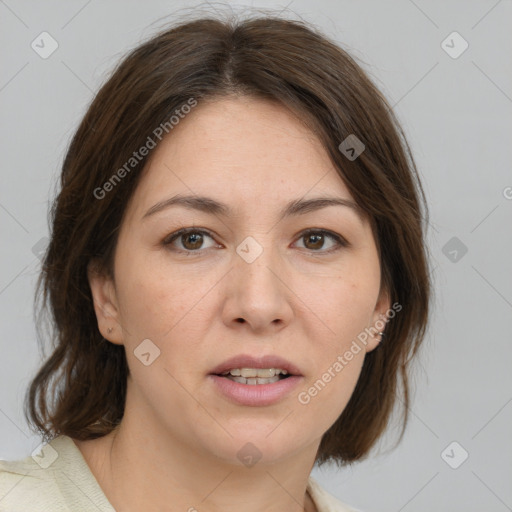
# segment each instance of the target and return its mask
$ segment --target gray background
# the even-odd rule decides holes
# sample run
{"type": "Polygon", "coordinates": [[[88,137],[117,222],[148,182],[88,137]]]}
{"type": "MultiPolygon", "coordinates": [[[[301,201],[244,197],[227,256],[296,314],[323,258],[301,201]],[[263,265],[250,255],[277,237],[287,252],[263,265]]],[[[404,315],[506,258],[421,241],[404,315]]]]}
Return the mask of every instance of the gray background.
{"type": "MultiPolygon", "coordinates": [[[[395,451],[389,451],[393,437],[385,437],[369,460],[339,472],[332,468],[312,473],[333,495],[367,512],[512,510],[512,394],[511,349],[512,291],[511,252],[512,189],[510,123],[512,108],[512,6],[510,0],[450,1],[427,0],[365,1],[298,0],[288,3],[289,16],[296,14],[316,24],[366,63],[365,67],[391,102],[406,131],[423,178],[431,210],[429,240],[436,294],[430,331],[413,376],[416,392],[406,437],[395,451]],[[455,59],[440,44],[455,30],[470,44],[467,50],[455,59]],[[456,470],[449,466],[460,464],[465,449],[470,456],[456,470]],[[455,440],[457,445],[445,450],[455,440]]],[[[2,233],[0,279],[1,350],[0,355],[0,458],[11,459],[28,455],[40,442],[30,433],[22,415],[22,401],[28,382],[40,362],[33,319],[32,298],[40,263],[37,252],[48,233],[47,212],[67,144],[91,98],[111,68],[123,54],[156,31],[186,3],[175,1],[5,1],[0,1],[1,72],[0,83],[1,128],[0,223],[2,233]],[[42,31],[48,31],[60,46],[51,56],[43,60],[30,46],[42,31]]],[[[282,10],[287,4],[262,1],[243,5],[282,10]]],[[[446,41],[452,54],[460,52],[462,42],[453,36],[446,41]]]]}

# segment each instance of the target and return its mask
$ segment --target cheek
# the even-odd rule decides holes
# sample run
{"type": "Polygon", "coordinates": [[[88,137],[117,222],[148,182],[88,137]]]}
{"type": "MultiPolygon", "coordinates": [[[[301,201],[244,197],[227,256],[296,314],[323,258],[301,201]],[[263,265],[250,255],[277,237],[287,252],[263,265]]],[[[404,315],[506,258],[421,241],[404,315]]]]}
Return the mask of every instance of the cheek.
{"type": "Polygon", "coordinates": [[[149,251],[144,251],[134,244],[131,250],[124,250],[116,260],[116,272],[117,282],[116,291],[120,313],[129,333],[136,332],[140,335],[148,337],[152,336],[159,337],[167,330],[171,329],[175,322],[186,314],[188,304],[193,298],[193,287],[183,279],[182,275],[171,267],[164,267],[149,251]],[[126,253],[131,256],[125,258],[126,253]]]}
{"type": "Polygon", "coordinates": [[[315,373],[309,377],[298,398],[299,403],[311,410],[307,413],[322,419],[323,426],[327,428],[335,421],[347,404],[358,381],[366,352],[365,344],[357,338],[370,324],[378,294],[378,280],[365,278],[355,273],[350,278],[340,277],[331,281],[328,287],[323,288],[320,319],[328,328],[314,334],[316,351],[311,355],[314,361],[315,373]]]}
{"type": "Polygon", "coordinates": [[[118,291],[118,300],[125,337],[124,342],[128,354],[138,347],[142,340],[149,339],[161,350],[158,362],[173,372],[180,368],[194,366],[201,343],[207,334],[208,327],[212,322],[210,317],[213,311],[211,297],[208,293],[218,279],[199,278],[183,272],[178,272],[168,267],[164,269],[157,265],[136,265],[134,259],[122,268],[124,279],[120,284],[118,291]]]}
{"type": "Polygon", "coordinates": [[[305,387],[301,389],[297,397],[299,412],[303,421],[308,424],[309,428],[317,431],[321,435],[331,427],[345,409],[356,386],[364,359],[364,350],[353,356],[349,362],[343,357],[344,351],[340,355],[340,360],[333,356],[322,368],[315,377],[308,382],[305,387]]]}
{"type": "Polygon", "coordinates": [[[341,276],[330,280],[322,290],[319,311],[324,324],[329,328],[329,346],[333,344],[339,351],[354,338],[370,324],[377,300],[379,291],[378,279],[369,279],[354,272],[350,276],[341,276]]]}

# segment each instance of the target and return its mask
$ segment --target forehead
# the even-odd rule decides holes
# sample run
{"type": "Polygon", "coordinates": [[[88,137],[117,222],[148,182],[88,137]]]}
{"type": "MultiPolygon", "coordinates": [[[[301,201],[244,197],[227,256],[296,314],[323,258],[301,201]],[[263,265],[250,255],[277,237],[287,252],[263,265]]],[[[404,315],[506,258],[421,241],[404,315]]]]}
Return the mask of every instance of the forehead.
{"type": "Polygon", "coordinates": [[[139,212],[175,193],[216,197],[238,210],[264,204],[268,207],[274,205],[280,209],[284,203],[304,197],[329,194],[353,200],[348,190],[318,139],[295,115],[278,103],[247,97],[229,97],[200,104],[182,119],[153,151],[133,198],[133,207],[139,212]]]}

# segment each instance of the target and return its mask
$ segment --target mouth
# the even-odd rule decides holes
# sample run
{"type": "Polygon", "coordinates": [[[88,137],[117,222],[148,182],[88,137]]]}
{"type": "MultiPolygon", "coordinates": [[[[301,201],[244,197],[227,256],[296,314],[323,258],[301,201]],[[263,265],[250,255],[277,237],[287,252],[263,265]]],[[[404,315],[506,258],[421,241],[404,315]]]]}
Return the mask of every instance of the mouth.
{"type": "Polygon", "coordinates": [[[297,366],[283,358],[271,355],[256,357],[248,355],[239,355],[225,361],[212,370],[209,376],[214,385],[213,389],[226,399],[238,405],[255,407],[268,406],[278,403],[291,395],[304,380],[301,370],[297,366]]]}
{"type": "Polygon", "coordinates": [[[278,356],[270,355],[256,357],[251,355],[241,354],[225,361],[213,369],[210,374],[225,378],[241,384],[252,385],[261,385],[274,383],[292,377],[302,377],[302,373],[299,368],[289,361],[278,356]]]}
{"type": "Polygon", "coordinates": [[[290,375],[287,370],[279,368],[234,368],[215,375],[222,377],[224,377],[234,382],[247,385],[259,385],[272,384],[290,377],[290,375]]]}

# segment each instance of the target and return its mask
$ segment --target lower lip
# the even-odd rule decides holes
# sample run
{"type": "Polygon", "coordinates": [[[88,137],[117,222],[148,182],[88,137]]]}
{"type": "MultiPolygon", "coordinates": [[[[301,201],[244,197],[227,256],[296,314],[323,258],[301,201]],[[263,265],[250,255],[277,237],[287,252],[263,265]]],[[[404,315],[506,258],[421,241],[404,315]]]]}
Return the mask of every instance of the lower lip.
{"type": "Polygon", "coordinates": [[[302,376],[291,376],[273,383],[265,384],[248,385],[239,383],[218,375],[209,375],[221,393],[232,401],[240,405],[253,406],[267,406],[276,403],[288,395],[296,387],[303,378],[302,376]]]}

